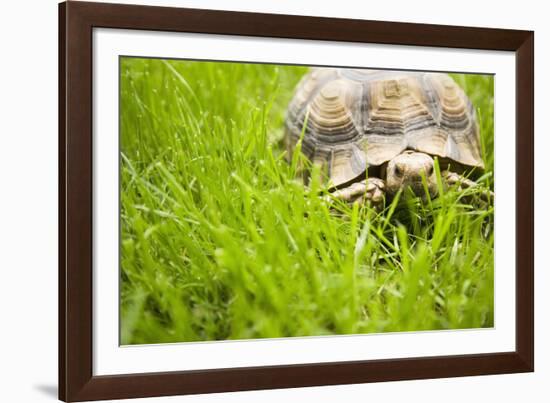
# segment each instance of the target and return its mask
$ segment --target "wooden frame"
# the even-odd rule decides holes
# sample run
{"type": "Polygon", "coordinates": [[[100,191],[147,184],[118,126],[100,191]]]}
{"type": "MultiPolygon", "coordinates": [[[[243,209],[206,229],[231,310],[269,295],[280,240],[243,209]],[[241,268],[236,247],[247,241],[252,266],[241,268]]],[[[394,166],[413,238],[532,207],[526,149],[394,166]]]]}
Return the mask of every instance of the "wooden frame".
{"type": "Polygon", "coordinates": [[[534,201],[533,149],[534,133],[534,33],[525,31],[325,18],[172,8],[77,2],[67,2],[59,5],[59,398],[66,401],[76,401],[293,387],[521,372],[534,371],[534,251],[534,201]],[[516,215],[517,235],[516,256],[516,350],[501,353],[275,366],[109,376],[93,376],[92,369],[92,219],[92,30],[96,27],[306,39],[512,51],[516,53],[517,166],[516,215]]]}

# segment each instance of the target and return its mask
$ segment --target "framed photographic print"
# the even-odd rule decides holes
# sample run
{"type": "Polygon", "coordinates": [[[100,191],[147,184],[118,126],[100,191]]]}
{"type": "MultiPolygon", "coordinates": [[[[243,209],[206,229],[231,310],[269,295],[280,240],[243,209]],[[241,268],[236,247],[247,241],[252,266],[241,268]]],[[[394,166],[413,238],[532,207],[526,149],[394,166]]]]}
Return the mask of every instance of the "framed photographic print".
{"type": "Polygon", "coordinates": [[[60,400],[77,401],[534,371],[533,274],[533,32],[522,31],[66,1],[59,7],[59,156],[60,171],[59,364],[60,400]]]}

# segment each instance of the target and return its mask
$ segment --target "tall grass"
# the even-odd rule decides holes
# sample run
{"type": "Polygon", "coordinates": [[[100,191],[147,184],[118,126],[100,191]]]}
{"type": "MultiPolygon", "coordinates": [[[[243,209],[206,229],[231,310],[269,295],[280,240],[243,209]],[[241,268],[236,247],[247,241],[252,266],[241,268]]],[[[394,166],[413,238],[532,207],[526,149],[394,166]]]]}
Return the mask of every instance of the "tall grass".
{"type": "MultiPolygon", "coordinates": [[[[121,344],[255,338],[488,327],[493,326],[493,205],[475,203],[476,190],[451,189],[438,198],[424,203],[412,198],[397,199],[379,214],[366,206],[339,205],[337,214],[318,196],[319,184],[313,183],[313,191],[308,191],[297,181],[280,145],[285,111],[296,84],[306,70],[302,67],[122,58],[121,63],[121,332],[121,344]]],[[[492,187],[492,76],[454,76],[476,104],[481,122],[484,155],[488,170],[485,183],[492,187]]]]}

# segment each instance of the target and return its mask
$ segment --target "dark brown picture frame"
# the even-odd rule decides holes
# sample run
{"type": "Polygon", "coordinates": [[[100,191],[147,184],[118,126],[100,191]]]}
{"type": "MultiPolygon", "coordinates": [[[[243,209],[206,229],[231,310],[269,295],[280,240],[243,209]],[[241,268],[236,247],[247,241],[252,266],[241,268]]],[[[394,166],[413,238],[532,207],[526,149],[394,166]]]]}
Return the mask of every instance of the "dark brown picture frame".
{"type": "Polygon", "coordinates": [[[371,21],[159,7],[77,2],[67,2],[59,5],[59,398],[65,401],[76,401],[310,386],[523,372],[534,371],[534,164],[534,32],[526,31],[371,21]],[[92,376],[92,262],[94,258],[92,243],[93,204],[92,189],[92,30],[98,27],[318,40],[514,51],[516,56],[516,160],[517,164],[516,213],[516,350],[499,353],[288,365],[107,376],[92,376]]]}

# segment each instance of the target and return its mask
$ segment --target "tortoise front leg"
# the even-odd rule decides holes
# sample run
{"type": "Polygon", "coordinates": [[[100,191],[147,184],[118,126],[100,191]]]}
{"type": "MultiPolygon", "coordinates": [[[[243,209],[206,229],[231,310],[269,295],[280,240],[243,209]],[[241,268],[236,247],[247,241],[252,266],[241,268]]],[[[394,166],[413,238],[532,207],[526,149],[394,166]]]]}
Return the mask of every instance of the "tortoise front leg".
{"type": "Polygon", "coordinates": [[[365,180],[351,184],[349,187],[337,190],[331,194],[331,198],[339,199],[349,203],[362,203],[366,202],[372,205],[376,209],[381,209],[384,200],[385,190],[385,185],[384,181],[378,178],[367,178],[365,180]]]}
{"type": "MultiPolygon", "coordinates": [[[[479,184],[458,174],[454,172],[447,171],[443,173],[443,177],[445,180],[448,186],[457,186],[461,189],[472,188],[481,186],[479,184]]],[[[494,193],[489,190],[483,190],[480,194],[483,200],[487,202],[494,198],[494,193]]]]}

